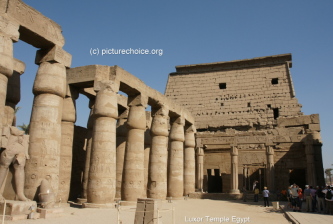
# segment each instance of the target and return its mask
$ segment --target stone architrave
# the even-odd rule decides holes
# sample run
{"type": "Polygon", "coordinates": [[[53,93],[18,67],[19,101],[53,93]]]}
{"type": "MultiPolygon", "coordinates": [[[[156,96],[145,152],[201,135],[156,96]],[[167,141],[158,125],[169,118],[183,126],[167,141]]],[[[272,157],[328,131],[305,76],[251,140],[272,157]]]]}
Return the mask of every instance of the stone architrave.
{"type": "Polygon", "coordinates": [[[269,190],[274,191],[275,187],[274,182],[275,178],[274,165],[274,150],[272,146],[268,145],[267,147],[266,145],[267,162],[267,186],[269,190]]]}
{"type": "Polygon", "coordinates": [[[123,172],[122,185],[122,200],[129,201],[135,201],[139,198],[141,198],[144,190],[144,133],[146,129],[146,116],[145,109],[147,104],[148,98],[141,95],[135,96],[129,96],[128,100],[129,112],[127,123],[128,131],[125,153],[123,172]]]}
{"type": "Polygon", "coordinates": [[[197,186],[196,187],[198,190],[202,192],[203,190],[203,184],[204,174],[203,170],[204,162],[204,150],[200,147],[198,147],[197,150],[196,157],[197,155],[196,168],[197,172],[196,179],[197,177],[196,182],[197,186]]]}
{"type": "Polygon", "coordinates": [[[124,161],[125,152],[128,129],[126,124],[128,117],[128,110],[125,110],[119,117],[117,125],[117,131],[116,129],[117,136],[116,143],[117,147],[116,156],[116,194],[115,199],[120,201],[121,197],[122,181],[124,161]]]}
{"type": "Polygon", "coordinates": [[[117,94],[116,93],[119,88],[113,82],[106,82],[99,86],[101,89],[97,91],[93,114],[95,118],[92,139],[92,145],[88,183],[87,194],[87,202],[95,204],[105,204],[114,202],[116,186],[116,124],[118,116],[117,94]]]}
{"type": "Polygon", "coordinates": [[[63,104],[63,100],[65,96],[67,87],[66,80],[66,69],[64,65],[57,63],[44,62],[40,64],[34,83],[33,92],[35,96],[30,123],[30,143],[29,148],[30,160],[26,163],[25,194],[30,199],[34,199],[38,188],[42,180],[46,179],[49,181],[55,196],[58,192],[59,182],[59,172],[61,144],[61,125],[63,104]]]}
{"type": "Polygon", "coordinates": [[[163,106],[157,108],[152,106],[153,118],[151,128],[151,135],[152,141],[149,164],[148,187],[148,196],[149,198],[165,200],[167,195],[167,171],[168,149],[168,138],[169,134],[168,125],[168,118],[169,111],[167,107],[163,106]]]}
{"type": "Polygon", "coordinates": [[[184,129],[185,121],[183,117],[178,117],[172,121],[170,133],[169,137],[169,141],[170,147],[169,145],[168,176],[168,187],[167,196],[176,199],[182,199],[184,192],[184,142],[185,138],[184,129]]]}
{"type": "Polygon", "coordinates": [[[87,137],[86,144],[86,155],[84,171],[83,175],[82,186],[82,196],[80,196],[84,199],[87,199],[87,192],[89,176],[89,172],[91,160],[92,139],[92,137],[93,129],[95,117],[93,116],[93,112],[94,108],[95,100],[90,100],[89,103],[90,113],[87,124],[87,134],[86,139],[87,137]]]}
{"type": "Polygon", "coordinates": [[[63,102],[62,122],[61,127],[61,132],[62,136],[61,143],[60,160],[59,185],[59,189],[56,201],[67,202],[69,197],[71,177],[72,165],[73,138],[74,134],[74,124],[76,120],[76,116],[75,101],[78,97],[78,93],[75,92],[75,89],[68,86],[67,94],[63,102]]]}
{"type": "Polygon", "coordinates": [[[7,87],[6,102],[4,119],[3,123],[5,127],[7,125],[12,126],[16,126],[15,113],[15,109],[17,104],[19,103],[21,94],[20,93],[20,75],[24,73],[25,68],[25,64],[21,61],[14,59],[14,68],[12,76],[8,79],[8,85],[7,87]]]}
{"type": "Polygon", "coordinates": [[[233,194],[239,194],[240,192],[238,188],[238,150],[236,146],[231,146],[231,152],[230,150],[231,160],[231,188],[230,193],[233,194]]]}
{"type": "Polygon", "coordinates": [[[150,159],[151,143],[151,136],[150,132],[152,120],[150,111],[146,111],[146,129],[144,135],[144,188],[143,195],[142,195],[145,199],[147,196],[148,178],[149,161],[150,159]]]}
{"type": "Polygon", "coordinates": [[[186,127],[185,136],[185,140],[184,159],[184,195],[195,192],[195,140],[195,127],[192,125],[188,126],[190,127],[186,127]]]}

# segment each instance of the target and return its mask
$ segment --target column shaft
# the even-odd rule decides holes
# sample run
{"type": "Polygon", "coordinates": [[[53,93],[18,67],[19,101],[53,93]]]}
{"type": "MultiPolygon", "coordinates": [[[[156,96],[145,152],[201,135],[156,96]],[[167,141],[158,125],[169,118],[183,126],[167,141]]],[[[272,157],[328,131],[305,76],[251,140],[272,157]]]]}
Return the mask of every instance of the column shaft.
{"type": "Polygon", "coordinates": [[[74,129],[74,124],[76,120],[75,101],[71,96],[67,96],[63,102],[63,108],[62,119],[61,132],[62,136],[61,141],[60,162],[59,183],[59,192],[57,197],[57,201],[67,202],[69,196],[71,176],[72,166],[72,160],[74,129]]]}
{"type": "Polygon", "coordinates": [[[230,193],[236,194],[240,193],[238,187],[238,151],[237,147],[233,146],[231,148],[231,183],[231,188],[230,193]]]}
{"type": "Polygon", "coordinates": [[[274,182],[275,178],[274,167],[274,148],[273,150],[272,146],[266,146],[267,158],[267,185],[269,186],[267,186],[269,190],[274,191],[275,187],[274,182]]]}
{"type": "Polygon", "coordinates": [[[116,183],[115,184],[116,178],[116,124],[118,115],[117,102],[117,95],[112,89],[110,85],[106,84],[101,90],[97,92],[95,104],[93,113],[94,113],[95,120],[93,129],[92,142],[92,149],[91,154],[87,192],[87,203],[104,204],[114,202],[116,183]]]}
{"type": "Polygon", "coordinates": [[[145,106],[141,105],[130,105],[128,119],[127,123],[128,127],[128,134],[125,154],[123,174],[122,191],[122,200],[129,201],[135,201],[142,196],[144,189],[144,134],[146,127],[146,121],[145,106]]]}
{"type": "Polygon", "coordinates": [[[170,134],[169,158],[168,187],[168,197],[172,197],[174,199],[180,199],[183,197],[184,189],[184,137],[184,123],[185,123],[183,118],[179,117],[173,122],[172,122],[170,134]]]}
{"type": "Polygon", "coordinates": [[[192,126],[189,127],[187,127],[185,134],[185,141],[184,162],[184,195],[195,192],[195,148],[194,150],[195,144],[195,138],[194,134],[196,129],[192,126]]]}
{"type": "Polygon", "coordinates": [[[167,171],[168,149],[168,137],[169,133],[168,128],[168,116],[169,110],[163,107],[156,110],[158,111],[154,111],[151,129],[151,133],[152,139],[150,157],[149,165],[148,186],[148,197],[156,199],[166,199],[167,193],[167,171]]]}
{"type": "Polygon", "coordinates": [[[121,192],[122,180],[123,172],[124,160],[126,145],[127,136],[128,132],[126,122],[127,122],[128,114],[128,110],[127,110],[119,117],[117,125],[117,141],[116,162],[116,194],[115,198],[118,200],[122,199],[121,198],[121,192]]]}
{"type": "Polygon", "coordinates": [[[307,161],[307,180],[309,185],[312,186],[316,186],[315,166],[314,161],[314,150],[312,142],[311,143],[307,143],[305,146],[306,157],[307,161]]]}
{"type": "Polygon", "coordinates": [[[197,147],[197,182],[196,180],[197,185],[197,189],[202,192],[203,190],[203,184],[204,174],[203,170],[204,162],[204,153],[203,149],[199,147],[198,149],[197,147]]]}

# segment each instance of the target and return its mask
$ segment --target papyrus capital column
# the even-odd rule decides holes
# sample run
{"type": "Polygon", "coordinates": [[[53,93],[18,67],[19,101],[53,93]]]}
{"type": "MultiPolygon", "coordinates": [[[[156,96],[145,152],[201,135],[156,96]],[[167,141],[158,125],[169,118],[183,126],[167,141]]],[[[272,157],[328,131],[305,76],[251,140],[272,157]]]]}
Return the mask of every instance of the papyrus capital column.
{"type": "Polygon", "coordinates": [[[61,126],[61,136],[62,134],[61,142],[60,161],[59,184],[59,190],[57,198],[57,201],[67,202],[69,197],[71,177],[72,165],[73,137],[74,139],[74,124],[76,120],[76,114],[75,101],[78,97],[78,91],[73,87],[67,86],[67,92],[65,98],[63,102],[62,121],[61,126]]]}
{"type": "Polygon", "coordinates": [[[148,98],[140,94],[135,96],[129,96],[128,99],[129,113],[127,122],[128,132],[125,155],[124,164],[123,174],[122,193],[122,200],[131,201],[135,201],[142,196],[144,189],[144,133],[146,129],[146,116],[145,109],[148,102],[148,98]]]}
{"type": "Polygon", "coordinates": [[[197,184],[196,188],[200,191],[202,192],[203,191],[203,187],[204,171],[204,151],[202,147],[198,147],[197,150],[196,157],[197,155],[197,178],[196,182],[197,184]]]}
{"type": "Polygon", "coordinates": [[[25,193],[28,198],[32,199],[36,196],[36,192],[38,187],[44,179],[48,180],[56,196],[58,192],[59,182],[59,169],[61,142],[61,125],[63,104],[63,100],[65,96],[67,87],[66,78],[66,66],[51,59],[41,63],[37,72],[33,88],[33,92],[35,96],[30,123],[30,143],[29,148],[30,160],[28,160],[26,166],[25,193]]]}
{"type": "Polygon", "coordinates": [[[105,82],[101,82],[98,90],[94,89],[97,93],[93,113],[94,118],[95,116],[92,139],[92,145],[87,192],[87,203],[101,204],[112,203],[114,200],[116,188],[116,124],[118,116],[117,94],[116,93],[120,87],[111,81],[107,81],[105,82]]]}
{"type": "Polygon", "coordinates": [[[195,125],[187,125],[189,126],[185,126],[185,142],[184,147],[185,145],[184,154],[184,195],[195,192],[195,134],[196,130],[194,126],[195,125]]]}
{"type": "Polygon", "coordinates": [[[238,194],[240,193],[238,187],[238,150],[236,146],[231,146],[231,152],[230,150],[231,160],[231,188],[230,193],[234,194],[238,194]]]}
{"type": "Polygon", "coordinates": [[[274,182],[275,178],[274,165],[274,150],[272,145],[266,145],[267,164],[267,184],[268,189],[274,191],[275,187],[274,182]]]}
{"type": "Polygon", "coordinates": [[[160,199],[164,200],[167,195],[167,170],[168,148],[168,138],[169,134],[168,127],[169,111],[167,107],[163,106],[159,107],[152,107],[152,115],[151,136],[152,140],[149,164],[148,187],[148,198],[160,199]]]}
{"type": "Polygon", "coordinates": [[[168,188],[168,197],[172,197],[174,199],[182,199],[184,192],[184,143],[185,137],[184,130],[185,120],[181,116],[177,118],[171,118],[171,128],[169,138],[170,142],[169,151],[169,157],[168,188]]]}

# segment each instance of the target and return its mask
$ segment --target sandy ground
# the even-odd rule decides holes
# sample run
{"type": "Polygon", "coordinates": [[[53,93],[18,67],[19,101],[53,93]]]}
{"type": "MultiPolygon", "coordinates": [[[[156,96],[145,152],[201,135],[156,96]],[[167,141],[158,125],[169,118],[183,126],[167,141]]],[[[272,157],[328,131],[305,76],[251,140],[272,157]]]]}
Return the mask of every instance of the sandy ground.
{"type": "MultiPolygon", "coordinates": [[[[284,216],[283,212],[274,210],[272,207],[263,207],[262,203],[235,201],[225,201],[202,199],[187,199],[189,200],[175,201],[169,203],[166,201],[162,201],[159,214],[161,218],[159,224],[165,224],[200,223],[230,223],[279,224],[289,223],[284,216]]],[[[79,209],[81,208],[66,207],[61,215],[62,216],[44,219],[30,220],[7,221],[4,223],[11,223],[20,224],[24,223],[35,224],[45,223],[49,224],[58,223],[85,224],[104,224],[108,223],[113,224],[117,224],[118,213],[116,208],[101,209],[89,208],[79,209]]],[[[135,206],[120,206],[119,218],[121,224],[131,224],[134,222],[135,210],[135,206]]]]}

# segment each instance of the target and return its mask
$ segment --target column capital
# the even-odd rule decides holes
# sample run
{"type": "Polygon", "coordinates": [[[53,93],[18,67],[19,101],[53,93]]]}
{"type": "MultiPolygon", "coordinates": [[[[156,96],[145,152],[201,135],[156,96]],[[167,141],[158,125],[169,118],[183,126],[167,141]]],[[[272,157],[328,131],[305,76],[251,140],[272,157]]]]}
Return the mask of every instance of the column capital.
{"type": "Polygon", "coordinates": [[[66,68],[70,68],[72,60],[72,55],[62,49],[62,47],[56,45],[50,49],[42,49],[37,51],[36,53],[35,64],[39,65],[40,64],[43,62],[57,62],[63,64],[66,68]]]}
{"type": "Polygon", "coordinates": [[[267,147],[266,145],[266,151],[267,155],[274,155],[274,148],[272,146],[268,145],[267,147]]]}
{"type": "Polygon", "coordinates": [[[238,148],[235,146],[231,146],[230,155],[233,156],[238,156],[239,152],[238,154],[238,148]]]}
{"type": "Polygon", "coordinates": [[[148,104],[148,97],[140,93],[138,95],[134,95],[128,96],[128,106],[144,106],[146,108],[148,104]]]}

